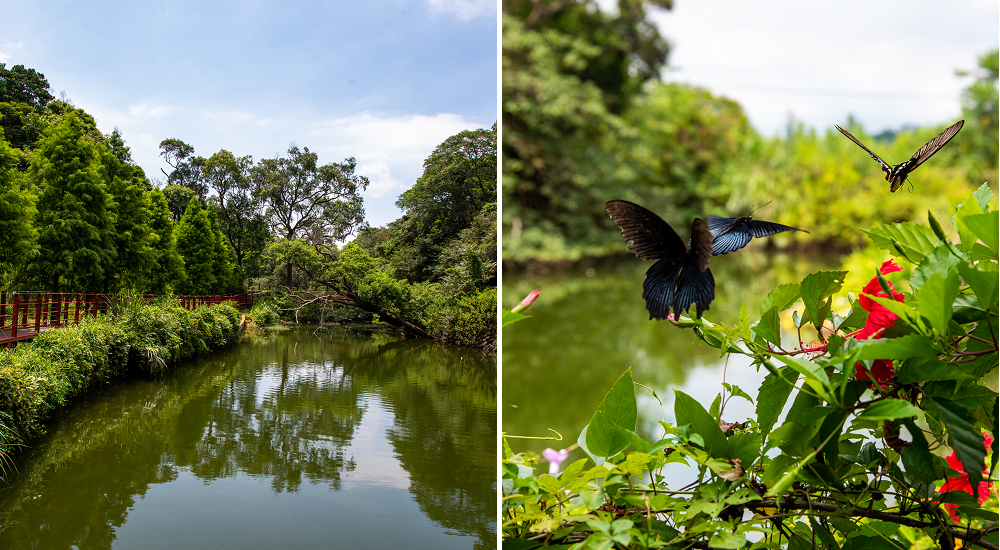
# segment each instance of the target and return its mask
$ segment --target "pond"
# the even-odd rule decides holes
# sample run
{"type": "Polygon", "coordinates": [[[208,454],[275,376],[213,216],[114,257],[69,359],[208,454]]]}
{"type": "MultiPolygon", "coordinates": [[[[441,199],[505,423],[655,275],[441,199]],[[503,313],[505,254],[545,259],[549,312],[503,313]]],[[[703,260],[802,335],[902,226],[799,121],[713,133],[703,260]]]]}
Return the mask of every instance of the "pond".
{"type": "MultiPolygon", "coordinates": [[[[639,434],[654,441],[663,436],[657,421],[673,422],[673,389],[681,390],[708,407],[722,390],[722,381],[739,386],[754,397],[767,371],[759,371],[741,356],[720,357],[719,351],[698,340],[693,331],[677,328],[666,321],[650,321],[641,292],[646,270],[653,264],[631,256],[608,259],[544,275],[503,273],[503,306],[509,309],[536,287],[542,294],[525,313],[533,317],[504,327],[502,339],[502,432],[520,436],[552,436],[550,428],[561,434],[564,440],[509,439],[513,452],[568,448],[575,443],[610,387],[630,367],[635,381],[649,388],[635,387],[639,408],[639,434]]],[[[835,256],[802,257],[798,255],[768,253],[758,248],[712,259],[711,267],[716,283],[716,297],[704,317],[714,323],[738,324],[740,308],[745,303],[752,323],[759,319],[759,305],[775,285],[799,281],[810,272],[840,268],[842,258],[835,256]]],[[[737,398],[730,400],[722,417],[729,422],[742,421],[753,414],[754,405],[737,398]]],[[[563,466],[586,455],[578,448],[563,466]]],[[[784,341],[793,342],[796,334],[790,333],[784,341]]]]}
{"type": "Polygon", "coordinates": [[[49,423],[49,433],[33,441],[0,491],[0,548],[88,549],[263,548],[494,548],[496,537],[496,358],[470,349],[376,333],[363,333],[332,329],[315,336],[309,328],[273,333],[179,366],[163,377],[116,382],[90,393],[49,423]]]}

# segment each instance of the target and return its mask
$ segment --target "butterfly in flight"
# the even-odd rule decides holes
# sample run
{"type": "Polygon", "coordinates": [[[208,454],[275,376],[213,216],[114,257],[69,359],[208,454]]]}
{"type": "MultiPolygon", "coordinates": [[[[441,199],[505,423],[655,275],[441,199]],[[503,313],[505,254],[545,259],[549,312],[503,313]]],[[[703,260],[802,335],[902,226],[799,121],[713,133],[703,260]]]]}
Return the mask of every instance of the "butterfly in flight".
{"type": "Polygon", "coordinates": [[[613,200],[605,203],[605,209],[619,227],[630,251],[642,260],[659,260],[647,270],[643,288],[643,297],[651,319],[666,319],[673,308],[675,319],[694,302],[695,308],[699,319],[715,297],[715,281],[708,266],[712,251],[713,236],[706,222],[701,219],[695,219],[692,225],[692,246],[689,250],[674,229],[657,215],[641,206],[622,200],[613,200]]]}
{"type": "Polygon", "coordinates": [[[911,172],[932,156],[957,134],[964,124],[964,120],[960,120],[946,129],[940,134],[922,147],[906,161],[893,167],[884,161],[843,128],[838,125],[836,128],[849,139],[869,153],[872,158],[880,163],[886,179],[890,184],[890,191],[895,192],[902,186],[911,172]]]}
{"type": "Polygon", "coordinates": [[[770,236],[781,232],[793,230],[806,232],[801,229],[773,222],[753,220],[751,214],[743,217],[726,218],[709,215],[707,225],[713,236],[712,256],[727,254],[745,247],[752,238],[760,238],[770,236]]]}

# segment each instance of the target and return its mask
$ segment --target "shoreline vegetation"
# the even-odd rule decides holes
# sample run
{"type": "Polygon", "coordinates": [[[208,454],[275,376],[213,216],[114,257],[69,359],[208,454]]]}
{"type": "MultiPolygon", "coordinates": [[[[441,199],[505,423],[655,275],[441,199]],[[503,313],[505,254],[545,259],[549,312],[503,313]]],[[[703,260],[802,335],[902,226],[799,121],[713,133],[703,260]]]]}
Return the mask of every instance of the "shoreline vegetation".
{"type": "Polygon", "coordinates": [[[22,343],[11,349],[0,349],[0,474],[7,475],[13,466],[12,458],[17,449],[45,431],[45,422],[52,413],[97,385],[134,374],[160,373],[183,360],[233,344],[241,339],[241,313],[229,303],[205,306],[192,310],[184,309],[178,299],[167,297],[150,304],[126,297],[113,302],[110,314],[84,318],[78,324],[42,333],[29,343],[22,343]]]}

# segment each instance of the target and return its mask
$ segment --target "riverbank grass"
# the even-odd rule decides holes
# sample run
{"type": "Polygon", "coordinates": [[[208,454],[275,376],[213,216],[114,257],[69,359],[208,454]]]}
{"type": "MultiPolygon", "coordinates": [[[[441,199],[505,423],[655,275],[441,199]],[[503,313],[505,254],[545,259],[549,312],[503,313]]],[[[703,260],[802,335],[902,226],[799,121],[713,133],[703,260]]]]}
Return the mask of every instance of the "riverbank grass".
{"type": "Polygon", "coordinates": [[[110,314],[82,320],[78,325],[42,333],[31,342],[19,344],[16,348],[0,350],[0,467],[8,463],[13,449],[44,432],[45,422],[54,410],[65,405],[97,383],[103,383],[131,373],[161,372],[178,361],[239,341],[240,313],[230,304],[211,305],[188,311],[176,299],[168,298],[148,305],[137,299],[126,299],[114,305],[110,314]]]}

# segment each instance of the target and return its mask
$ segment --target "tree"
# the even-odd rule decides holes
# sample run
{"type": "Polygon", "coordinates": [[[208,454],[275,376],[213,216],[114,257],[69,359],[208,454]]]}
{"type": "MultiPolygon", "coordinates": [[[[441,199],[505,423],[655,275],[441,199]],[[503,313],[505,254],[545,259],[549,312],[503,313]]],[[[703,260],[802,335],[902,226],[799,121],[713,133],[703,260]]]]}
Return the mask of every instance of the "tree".
{"type": "Polygon", "coordinates": [[[399,233],[393,240],[390,253],[397,275],[413,282],[440,278],[442,270],[437,269],[440,254],[481,212],[484,206],[497,201],[497,159],[496,124],[493,128],[461,132],[440,143],[425,161],[423,174],[411,188],[403,193],[395,204],[404,211],[404,218],[390,224],[399,233]]]}
{"type": "Polygon", "coordinates": [[[151,243],[152,255],[147,288],[150,293],[167,293],[173,289],[182,287],[185,278],[184,261],[178,252],[174,228],[175,223],[164,195],[159,189],[152,189],[146,193],[147,207],[149,214],[149,224],[152,236],[151,243]]]}
{"type": "Polygon", "coordinates": [[[35,225],[39,228],[40,256],[34,267],[40,279],[50,281],[50,290],[58,292],[63,281],[70,289],[82,291],[100,291],[113,267],[115,257],[114,240],[114,214],[107,208],[110,201],[101,172],[100,154],[96,145],[86,138],[88,126],[78,113],[70,112],[55,126],[49,128],[39,143],[29,169],[29,180],[39,188],[38,212],[35,225]]]}
{"type": "Polygon", "coordinates": [[[196,197],[195,192],[189,188],[174,184],[170,184],[161,189],[166,201],[174,222],[179,223],[192,197],[196,197]]]}
{"type": "Polygon", "coordinates": [[[260,256],[270,237],[267,222],[263,215],[263,202],[260,196],[258,181],[252,177],[253,161],[251,156],[237,157],[228,151],[221,150],[206,161],[204,175],[209,186],[216,192],[217,196],[208,198],[216,203],[220,228],[227,238],[235,255],[236,264],[244,275],[253,277],[257,276],[260,256]]]}
{"type": "MultiPolygon", "coordinates": [[[[311,245],[328,254],[332,253],[334,241],[341,241],[362,227],[364,223],[363,200],[359,193],[367,188],[368,178],[353,174],[357,164],[353,157],[341,162],[318,166],[318,155],[307,148],[300,149],[293,144],[287,151],[288,157],[262,160],[254,171],[267,207],[267,217],[273,231],[281,237],[291,241],[307,235],[311,245]]],[[[286,285],[291,286],[292,263],[286,263],[286,285]]]]}
{"type": "Polygon", "coordinates": [[[195,192],[199,199],[204,204],[207,197],[208,187],[203,181],[202,172],[207,159],[194,155],[194,147],[176,138],[167,138],[160,143],[160,154],[173,169],[169,174],[161,169],[168,179],[168,184],[184,186],[195,192]]]}
{"type": "Polygon", "coordinates": [[[217,284],[216,269],[216,241],[207,212],[203,209],[197,197],[192,197],[184,214],[177,228],[177,250],[183,259],[185,265],[186,277],[176,290],[185,294],[212,294],[217,284]]]}
{"type": "Polygon", "coordinates": [[[103,176],[112,199],[109,203],[109,208],[114,214],[113,244],[116,252],[112,270],[105,279],[105,291],[109,291],[112,285],[118,290],[142,288],[153,266],[154,255],[147,203],[144,194],[150,187],[141,168],[127,163],[121,159],[131,160],[130,152],[117,130],[108,137],[112,145],[100,144],[104,172],[103,176]]]}
{"type": "Polygon", "coordinates": [[[49,91],[49,85],[43,74],[38,72],[34,69],[28,69],[21,65],[15,65],[8,70],[3,63],[0,63],[0,102],[13,102],[27,104],[39,112],[51,101],[55,99],[49,91]]]}
{"type": "MultiPolygon", "coordinates": [[[[1000,94],[998,94],[998,78],[1000,78],[1000,50],[995,49],[981,56],[978,63],[979,71],[974,82],[963,91],[963,115],[966,121],[965,133],[973,135],[966,141],[970,142],[967,147],[995,170],[998,156],[998,133],[1000,114],[1000,94]]],[[[969,73],[958,72],[963,76],[969,73]]]]}
{"type": "Polygon", "coordinates": [[[214,240],[214,273],[216,277],[215,293],[236,293],[242,291],[243,281],[242,273],[236,264],[235,254],[228,240],[221,230],[219,224],[219,219],[215,208],[210,206],[206,210],[214,240]]]}
{"type": "Polygon", "coordinates": [[[41,136],[45,126],[42,116],[29,104],[12,102],[1,102],[0,107],[0,126],[11,146],[26,151],[30,151],[41,136]]]}
{"type": "Polygon", "coordinates": [[[37,232],[33,224],[37,211],[35,206],[36,198],[28,189],[24,188],[22,176],[15,167],[18,160],[18,155],[3,138],[3,133],[0,129],[0,281],[4,280],[13,270],[23,265],[32,258],[37,249],[37,232]]]}

